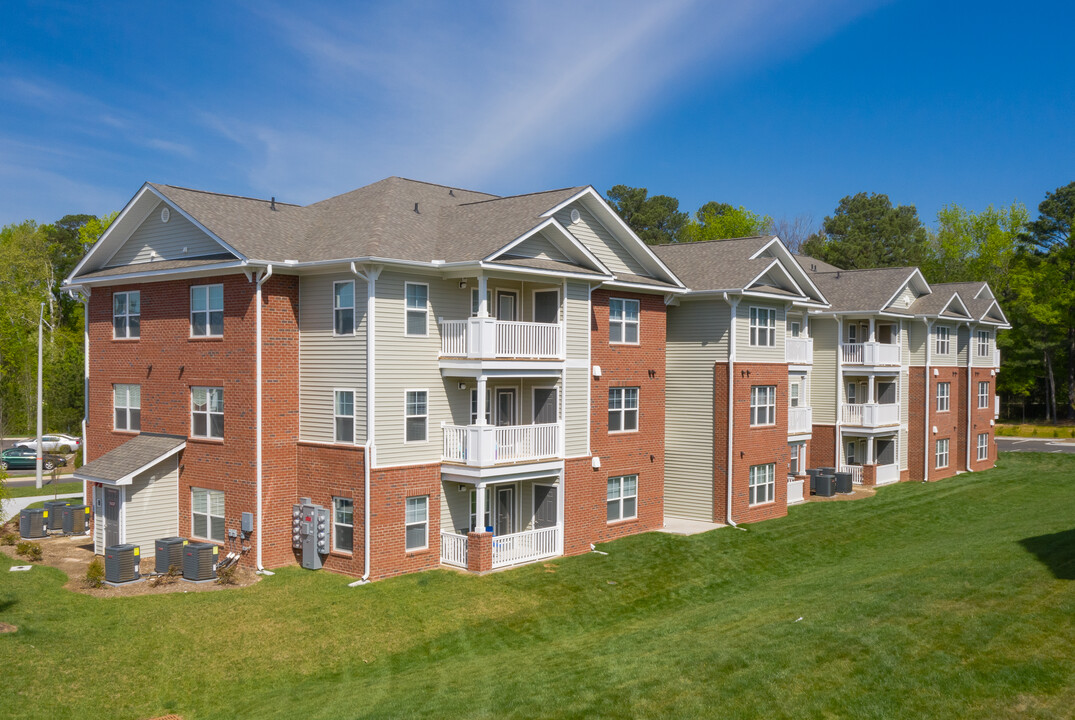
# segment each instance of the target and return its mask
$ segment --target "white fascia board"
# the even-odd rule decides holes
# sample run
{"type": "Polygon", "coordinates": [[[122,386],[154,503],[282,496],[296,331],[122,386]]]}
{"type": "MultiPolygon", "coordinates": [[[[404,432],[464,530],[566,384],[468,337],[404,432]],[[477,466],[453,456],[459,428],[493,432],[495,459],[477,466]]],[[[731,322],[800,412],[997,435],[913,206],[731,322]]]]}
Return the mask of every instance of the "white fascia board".
{"type": "Polygon", "coordinates": [[[615,279],[612,274],[604,275],[594,273],[586,273],[544,269],[538,268],[530,268],[522,266],[500,264],[500,263],[483,261],[478,264],[479,268],[485,270],[494,269],[498,271],[530,275],[538,275],[578,279],[599,282],[615,279]]]}
{"type": "Polygon", "coordinates": [[[809,297],[802,289],[800,285],[796,282],[782,262],[778,259],[774,258],[772,263],[760,274],[756,277],[748,284],[747,289],[772,269],[774,265],[778,268],[785,278],[801,296],[805,298],[809,297]]]}
{"type": "Polygon", "coordinates": [[[170,199],[147,183],[147,188],[170,206],[211,238],[237,257],[243,260],[248,260],[247,256],[240,252],[211,231],[195,218],[170,199]]]}
{"type": "MultiPolygon", "coordinates": [[[[891,306],[902,291],[914,277],[916,272],[925,284],[925,280],[917,268],[912,270],[904,281],[899,285],[894,293],[886,302],[881,305],[882,309],[891,306]]],[[[932,290],[926,282],[927,292],[932,292],[932,290]]]]}
{"type": "Polygon", "coordinates": [[[688,292],[687,288],[673,287],[663,287],[614,279],[602,283],[602,286],[608,288],[632,290],[664,295],[671,294],[683,294],[688,292]]]}
{"type": "MultiPolygon", "coordinates": [[[[103,252],[101,249],[110,243],[113,236],[119,233],[118,228],[127,224],[139,202],[151,189],[147,181],[127,203],[116,218],[109,226],[102,235],[64,280],[64,284],[70,282],[91,259],[103,252]]],[[[147,210],[143,210],[141,216],[134,225],[135,230],[154,208],[151,207],[147,210]]],[[[124,244],[120,242],[116,249],[124,244]]],[[[134,232],[133,228],[128,236],[134,232]]],[[[115,249],[110,255],[114,255],[115,249]]]]}
{"type": "Polygon", "coordinates": [[[1008,325],[1009,322],[999,303],[994,299],[988,307],[983,311],[982,315],[978,320],[984,322],[998,323],[998,321],[985,319],[986,317],[991,310],[995,307],[998,313],[999,312],[1002,319],[1001,324],[1008,325]]]}
{"type": "MultiPolygon", "coordinates": [[[[89,287],[115,284],[119,282],[135,281],[140,282],[150,282],[174,279],[178,277],[195,276],[205,273],[220,274],[219,271],[236,270],[250,267],[245,261],[235,260],[216,264],[185,268],[177,268],[166,270],[137,271],[116,275],[112,275],[95,278],[85,278],[78,280],[77,285],[89,287]]],[[[132,269],[138,266],[133,264],[132,269]]]]}
{"type": "Polygon", "coordinates": [[[600,272],[611,275],[612,271],[606,266],[554,218],[548,218],[543,222],[483,259],[482,262],[492,261],[505,254],[513,248],[547,228],[552,228],[557,231],[562,238],[570,247],[578,252],[600,272]]]}
{"type": "MultiPolygon", "coordinates": [[[[755,259],[759,255],[774,244],[777,244],[785,257],[785,271],[791,274],[786,265],[787,260],[791,262],[797,273],[816,294],[824,304],[829,305],[827,299],[818,287],[813,282],[807,273],[795,257],[787,248],[779,237],[774,235],[773,238],[754,254],[750,259],[755,259]]],[[[799,286],[800,292],[803,292],[799,286]]]]}
{"type": "Polygon", "coordinates": [[[987,298],[990,299],[995,300],[995,296],[990,287],[988,283],[983,281],[982,286],[978,291],[974,297],[974,299],[978,299],[983,293],[987,293],[987,298]]]}
{"type": "Polygon", "coordinates": [[[666,274],[665,279],[674,283],[679,287],[686,288],[676,275],[659,258],[634,232],[600,195],[592,186],[588,186],[579,192],[542,214],[543,217],[550,217],[572,203],[582,200],[589,199],[595,202],[597,207],[635,246],[635,252],[625,245],[626,249],[637,259],[642,260],[637,253],[641,252],[648,261],[654,264],[666,274]]]}
{"type": "Polygon", "coordinates": [[[794,302],[795,298],[784,295],[780,295],[769,293],[763,291],[749,290],[744,290],[741,294],[745,297],[761,298],[769,300],[769,299],[787,303],[790,302],[794,302]]]}
{"type": "Polygon", "coordinates": [[[76,479],[100,483],[112,486],[129,485],[133,483],[133,479],[139,474],[149,469],[180,452],[186,447],[186,442],[182,442],[181,444],[116,480],[97,478],[90,475],[81,474],[76,470],[72,476],[76,479]]]}
{"type": "Polygon", "coordinates": [[[968,319],[973,319],[972,315],[957,291],[953,291],[953,295],[946,303],[942,311],[943,312],[947,310],[951,307],[953,301],[957,301],[968,319]]]}

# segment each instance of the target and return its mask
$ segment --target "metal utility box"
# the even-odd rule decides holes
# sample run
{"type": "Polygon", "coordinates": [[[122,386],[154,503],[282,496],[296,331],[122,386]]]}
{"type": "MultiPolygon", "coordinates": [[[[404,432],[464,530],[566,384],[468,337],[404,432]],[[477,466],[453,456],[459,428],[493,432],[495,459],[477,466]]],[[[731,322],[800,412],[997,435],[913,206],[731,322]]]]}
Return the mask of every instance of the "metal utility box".
{"type": "Polygon", "coordinates": [[[61,520],[62,530],[65,535],[83,534],[87,532],[89,527],[89,519],[90,509],[88,505],[82,504],[70,505],[61,508],[61,520]]]}
{"type": "Polygon", "coordinates": [[[47,518],[46,529],[52,531],[57,531],[62,530],[62,511],[68,504],[66,501],[58,500],[46,501],[43,505],[47,518]]]}
{"type": "Polygon", "coordinates": [[[293,548],[302,550],[302,567],[309,569],[320,569],[323,565],[323,556],[328,554],[330,528],[329,513],[326,508],[312,503],[309,498],[301,498],[301,503],[293,506],[293,548]]]}
{"type": "Polygon", "coordinates": [[[185,580],[198,581],[212,580],[216,578],[217,561],[219,549],[216,545],[209,543],[188,543],[183,550],[183,576],[185,580]]]}
{"type": "Polygon", "coordinates": [[[155,572],[159,574],[167,574],[172,567],[182,570],[184,566],[184,547],[189,543],[186,539],[179,537],[158,538],[155,542],[155,572]]]}
{"type": "Polygon", "coordinates": [[[241,532],[247,535],[253,532],[253,513],[249,512],[243,512],[241,515],[241,532]]]}
{"type": "Polygon", "coordinates": [[[134,581],[140,579],[139,569],[140,561],[140,551],[138,546],[133,544],[122,544],[105,547],[105,582],[112,584],[119,584],[134,581]]]}
{"type": "Polygon", "coordinates": [[[41,538],[46,536],[46,511],[42,509],[23,509],[20,513],[20,536],[24,538],[41,538]]]}

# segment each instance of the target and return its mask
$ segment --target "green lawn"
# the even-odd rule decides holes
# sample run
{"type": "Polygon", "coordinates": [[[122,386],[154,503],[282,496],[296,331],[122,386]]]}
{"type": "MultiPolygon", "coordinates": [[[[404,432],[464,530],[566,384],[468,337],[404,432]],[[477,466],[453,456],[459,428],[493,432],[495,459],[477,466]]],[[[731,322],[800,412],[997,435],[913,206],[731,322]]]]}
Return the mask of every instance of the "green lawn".
{"type": "Polygon", "coordinates": [[[15,669],[0,686],[0,716],[18,718],[146,718],[174,711],[186,718],[515,717],[1018,718],[1071,717],[1075,703],[1075,456],[1004,454],[1000,468],[925,485],[916,483],[882,488],[873,499],[796,506],[785,519],[688,538],[649,533],[601,546],[609,555],[590,554],[477,578],[440,570],[349,589],[338,574],[287,569],[246,590],[102,600],[62,591],[63,574],[47,567],[10,575],[0,555],[0,620],[20,626],[17,635],[0,635],[0,659],[15,669]]]}
{"type": "Polygon", "coordinates": [[[54,485],[49,484],[46,479],[44,486],[39,489],[33,486],[27,487],[7,487],[7,498],[15,498],[35,496],[51,496],[55,494],[65,494],[81,492],[84,484],[80,481],[68,482],[60,482],[54,485]]]}

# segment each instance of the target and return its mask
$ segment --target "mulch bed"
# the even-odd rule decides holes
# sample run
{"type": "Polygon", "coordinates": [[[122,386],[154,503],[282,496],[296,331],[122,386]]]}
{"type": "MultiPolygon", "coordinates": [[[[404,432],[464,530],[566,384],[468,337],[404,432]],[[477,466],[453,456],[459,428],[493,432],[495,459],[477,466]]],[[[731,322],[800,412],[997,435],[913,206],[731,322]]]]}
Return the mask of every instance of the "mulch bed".
{"type": "Polygon", "coordinates": [[[855,485],[851,494],[837,494],[831,497],[824,497],[813,495],[806,499],[810,502],[818,502],[841,501],[857,500],[871,497],[876,494],[876,487],[868,486],[855,485]]]}

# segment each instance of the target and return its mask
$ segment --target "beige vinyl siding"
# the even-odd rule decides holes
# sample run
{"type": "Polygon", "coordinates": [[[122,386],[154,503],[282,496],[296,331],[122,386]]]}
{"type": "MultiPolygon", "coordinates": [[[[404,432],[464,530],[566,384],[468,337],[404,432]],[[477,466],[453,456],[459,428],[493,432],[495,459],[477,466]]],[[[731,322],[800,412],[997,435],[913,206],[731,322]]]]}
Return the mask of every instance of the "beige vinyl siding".
{"type": "Polygon", "coordinates": [[[730,307],[720,300],[685,300],[678,306],[669,307],[667,317],[665,416],[665,515],[711,522],[713,518],[713,500],[714,412],[726,413],[726,408],[714,408],[714,364],[727,362],[730,307]]]}
{"type": "Polygon", "coordinates": [[[434,277],[385,270],[377,280],[375,306],[376,324],[376,461],[378,466],[419,464],[439,462],[442,452],[442,422],[452,422],[447,389],[456,386],[456,379],[442,379],[438,361],[441,342],[437,318],[452,319],[467,318],[470,313],[470,288],[460,290],[458,280],[444,280],[434,277]],[[428,394],[428,441],[404,444],[405,390],[426,390],[428,394]],[[428,298],[427,337],[405,336],[405,282],[417,282],[428,284],[428,298]]]}
{"type": "Polygon", "coordinates": [[[544,235],[539,234],[529,238],[511,249],[505,254],[509,256],[545,259],[559,261],[568,261],[567,257],[544,235]]]}
{"type": "Polygon", "coordinates": [[[977,326],[973,330],[971,337],[971,344],[972,362],[975,367],[993,367],[993,351],[995,348],[995,333],[993,329],[988,327],[977,326]],[[989,333],[989,338],[986,356],[982,357],[977,354],[978,343],[977,338],[979,330],[984,330],[989,333]]]}
{"type": "Polygon", "coordinates": [[[943,323],[939,322],[934,324],[931,336],[932,349],[931,362],[932,366],[955,366],[958,362],[958,340],[957,325],[950,323],[943,323]],[[940,327],[949,327],[949,353],[943,355],[938,353],[936,342],[937,332],[940,327]]]}
{"type": "Polygon", "coordinates": [[[917,297],[912,287],[908,283],[897,295],[894,301],[888,307],[897,310],[905,310],[917,297]]]}
{"type": "Polygon", "coordinates": [[[170,217],[167,223],[161,222],[161,210],[168,206],[162,201],[107,263],[108,267],[150,262],[154,260],[168,260],[192,258],[205,255],[229,251],[176,211],[170,209],[170,217]]]}
{"type": "Polygon", "coordinates": [[[899,340],[901,348],[901,366],[906,369],[910,364],[911,359],[910,350],[910,344],[908,334],[908,329],[914,322],[901,319],[898,324],[899,330],[899,340]]]}
{"type": "Polygon", "coordinates": [[[925,322],[917,320],[910,320],[905,322],[905,326],[907,330],[907,338],[909,365],[914,366],[924,366],[926,361],[927,333],[925,322]]]}
{"type": "Polygon", "coordinates": [[[959,325],[956,335],[958,339],[957,352],[959,366],[966,367],[968,363],[968,352],[970,352],[970,342],[971,334],[968,325],[959,325]]]}
{"type": "Polygon", "coordinates": [[[899,459],[898,457],[899,467],[902,470],[908,470],[908,430],[905,428],[901,428],[899,432],[898,449],[899,459]]]}
{"type": "Polygon", "coordinates": [[[757,302],[745,297],[739,304],[737,311],[736,324],[736,362],[782,363],[786,362],[785,347],[786,330],[785,307],[781,304],[757,302]],[[776,310],[775,337],[775,346],[750,346],[750,307],[767,308],[776,310]]]}
{"type": "Polygon", "coordinates": [[[810,400],[812,408],[813,423],[831,425],[836,423],[836,413],[835,402],[839,391],[837,380],[837,359],[839,348],[837,340],[838,330],[836,320],[831,318],[811,318],[811,334],[814,340],[814,363],[812,367],[810,390],[810,400]]]}
{"type": "Polygon", "coordinates": [[[589,359],[590,326],[591,318],[589,284],[576,282],[567,282],[565,309],[566,355],[568,359],[589,359]]]}
{"type": "Polygon", "coordinates": [[[614,273],[627,273],[648,276],[652,275],[644,267],[582,204],[576,202],[564,208],[556,214],[555,218],[595,256],[614,273]],[[577,223],[571,223],[571,209],[578,209],[581,220],[577,223]]]}
{"type": "MultiPolygon", "coordinates": [[[[474,486],[446,481],[442,486],[444,500],[441,504],[441,528],[457,532],[465,528],[469,531],[471,505],[470,498],[474,486]]],[[[488,486],[495,492],[496,488],[511,486],[515,488],[515,508],[517,528],[519,532],[533,529],[534,503],[534,485],[558,485],[557,477],[553,477],[509,483],[496,483],[488,486]]],[[[558,491],[563,491],[558,486],[558,491]]]]}
{"type": "Polygon", "coordinates": [[[155,553],[155,539],[163,537],[172,537],[180,535],[178,524],[178,471],[179,455],[174,455],[154,467],[136,476],[131,485],[124,487],[125,543],[139,545],[141,558],[152,557],[155,553]]]}
{"type": "MultiPolygon", "coordinates": [[[[548,388],[553,387],[558,390],[558,417],[563,415],[562,398],[562,389],[557,378],[490,378],[487,385],[487,390],[492,393],[492,401],[495,406],[498,389],[513,389],[516,394],[516,424],[533,424],[533,393],[535,388],[548,388]]],[[[445,388],[450,410],[450,417],[446,422],[456,425],[469,425],[471,417],[471,396],[478,384],[472,379],[449,382],[445,388]],[[465,382],[466,388],[461,391],[458,387],[458,382],[465,382]]],[[[494,412],[493,422],[498,423],[494,412]]]]}
{"type": "Polygon", "coordinates": [[[334,389],[349,389],[355,392],[355,444],[363,444],[366,439],[366,312],[367,287],[366,282],[350,273],[302,277],[299,284],[300,374],[299,402],[300,410],[300,438],[305,441],[333,443],[335,438],[334,421],[334,389]],[[355,334],[341,337],[333,337],[333,284],[338,281],[355,281],[355,334]]]}
{"type": "Polygon", "coordinates": [[[584,457],[589,449],[590,416],[589,399],[589,368],[566,368],[566,387],[561,405],[565,427],[565,457],[584,457]]]}
{"type": "Polygon", "coordinates": [[[95,554],[103,554],[105,545],[105,535],[104,492],[104,488],[100,486],[94,486],[91,484],[89,502],[92,503],[94,515],[93,538],[95,554]]]}

